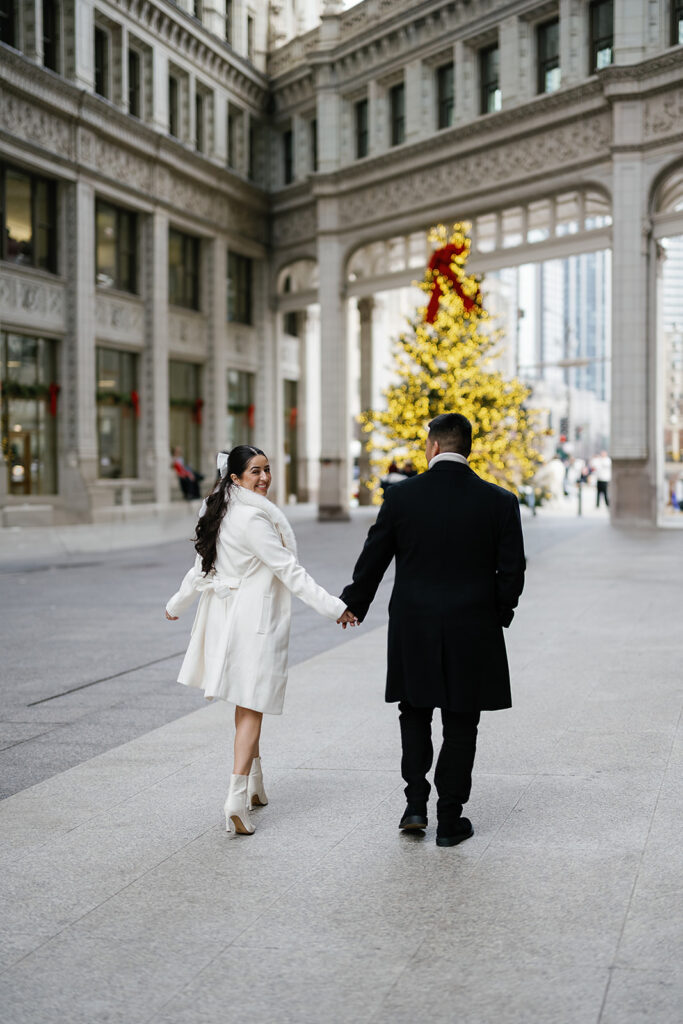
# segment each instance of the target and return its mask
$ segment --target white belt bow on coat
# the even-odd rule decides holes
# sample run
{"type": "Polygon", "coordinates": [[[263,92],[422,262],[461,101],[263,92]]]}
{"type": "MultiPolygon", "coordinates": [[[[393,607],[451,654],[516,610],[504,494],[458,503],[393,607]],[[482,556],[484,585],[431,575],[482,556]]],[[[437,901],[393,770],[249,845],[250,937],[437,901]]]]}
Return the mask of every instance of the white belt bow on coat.
{"type": "Polygon", "coordinates": [[[200,592],[209,591],[213,591],[218,598],[225,599],[230,597],[233,591],[239,588],[241,583],[241,578],[220,575],[220,574],[213,573],[207,576],[200,575],[195,580],[193,585],[195,590],[200,592]]]}

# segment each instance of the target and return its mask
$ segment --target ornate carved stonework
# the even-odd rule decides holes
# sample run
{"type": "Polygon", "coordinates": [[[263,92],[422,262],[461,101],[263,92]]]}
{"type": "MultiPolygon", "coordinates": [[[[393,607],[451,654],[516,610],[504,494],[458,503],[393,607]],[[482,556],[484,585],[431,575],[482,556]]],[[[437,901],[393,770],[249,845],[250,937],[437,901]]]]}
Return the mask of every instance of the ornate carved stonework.
{"type": "Polygon", "coordinates": [[[169,340],[169,352],[174,355],[184,356],[191,355],[205,359],[208,353],[207,330],[207,320],[201,314],[193,313],[186,313],[176,310],[169,312],[168,320],[169,340]]]}
{"type": "Polygon", "coordinates": [[[680,136],[683,132],[683,87],[669,92],[658,94],[647,99],[645,104],[644,119],[644,134],[646,139],[665,137],[672,135],[680,136]]]}
{"type": "Polygon", "coordinates": [[[73,155],[72,133],[69,123],[58,116],[53,112],[41,109],[28,100],[17,96],[8,90],[0,87],[0,129],[14,136],[36,144],[54,154],[70,159],[73,155]]]}
{"type": "Polygon", "coordinates": [[[609,159],[609,146],[611,138],[611,124],[609,112],[605,111],[526,138],[505,143],[459,157],[455,155],[449,160],[427,170],[419,169],[367,187],[342,198],[340,220],[344,227],[389,217],[397,212],[432,204],[435,196],[456,196],[465,198],[501,184],[526,179],[535,174],[550,174],[554,170],[584,164],[586,160],[609,159]]]}
{"type": "Polygon", "coordinates": [[[317,217],[315,205],[311,204],[282,213],[277,216],[273,225],[273,240],[276,246],[288,245],[315,237],[317,232],[317,217]]]}
{"type": "Polygon", "coordinates": [[[105,176],[143,191],[150,192],[153,187],[154,177],[152,164],[143,157],[108,140],[86,129],[79,129],[79,156],[82,163],[97,170],[105,176]]]}
{"type": "Polygon", "coordinates": [[[23,277],[18,274],[0,272],[0,307],[3,324],[14,324],[31,327],[35,329],[45,329],[62,333],[65,329],[65,291],[63,285],[23,277]]]}
{"type": "Polygon", "coordinates": [[[95,319],[96,323],[96,332],[98,339],[122,342],[142,346],[144,342],[144,310],[143,303],[139,300],[129,300],[122,297],[98,293],[96,299],[95,319]]]}

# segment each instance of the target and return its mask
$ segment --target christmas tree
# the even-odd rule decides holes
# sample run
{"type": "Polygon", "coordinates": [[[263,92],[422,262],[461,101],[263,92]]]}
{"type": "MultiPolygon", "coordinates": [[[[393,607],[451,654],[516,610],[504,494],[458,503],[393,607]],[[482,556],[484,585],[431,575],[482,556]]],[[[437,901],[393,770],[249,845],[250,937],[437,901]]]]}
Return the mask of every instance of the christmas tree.
{"type": "Polygon", "coordinates": [[[368,443],[375,477],[366,486],[375,487],[379,477],[385,474],[397,450],[411,459],[419,472],[427,468],[424,450],[427,422],[442,412],[458,412],[469,418],[473,428],[473,449],[468,463],[480,477],[518,492],[533,476],[542,459],[538,445],[537,414],[525,406],[531,392],[519,379],[505,379],[494,367],[504,332],[494,330],[482,302],[479,279],[465,271],[471,244],[466,224],[457,223],[450,232],[442,224],[431,230],[429,239],[436,247],[420,286],[429,298],[428,304],[419,308],[396,344],[393,382],[384,392],[386,409],[367,411],[360,416],[363,430],[372,436],[368,443]]]}

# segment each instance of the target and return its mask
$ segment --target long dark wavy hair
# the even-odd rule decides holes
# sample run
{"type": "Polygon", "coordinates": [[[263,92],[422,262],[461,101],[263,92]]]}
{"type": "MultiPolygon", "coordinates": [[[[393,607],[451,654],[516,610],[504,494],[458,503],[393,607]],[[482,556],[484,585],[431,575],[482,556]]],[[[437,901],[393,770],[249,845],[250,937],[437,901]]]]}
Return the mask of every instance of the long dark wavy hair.
{"type": "Polygon", "coordinates": [[[201,557],[203,574],[207,574],[212,571],[215,563],[219,530],[230,500],[230,491],[233,486],[232,475],[239,477],[244,473],[251,459],[257,455],[266,455],[263,451],[255,447],[247,445],[237,445],[228,454],[227,471],[206,500],[206,508],[203,515],[199,517],[196,528],[194,542],[195,549],[201,557]]]}

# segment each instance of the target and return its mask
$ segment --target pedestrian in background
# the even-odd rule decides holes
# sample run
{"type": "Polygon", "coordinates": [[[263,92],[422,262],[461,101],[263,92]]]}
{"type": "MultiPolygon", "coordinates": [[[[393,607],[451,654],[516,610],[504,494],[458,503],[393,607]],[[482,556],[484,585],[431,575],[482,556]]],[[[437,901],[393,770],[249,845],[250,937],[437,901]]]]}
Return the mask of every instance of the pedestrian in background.
{"type": "Polygon", "coordinates": [[[600,498],[603,497],[606,506],[609,507],[609,484],[611,481],[611,476],[612,462],[606,450],[602,450],[591,462],[591,469],[595,473],[596,483],[596,508],[600,508],[600,498]]]}
{"type": "Polygon", "coordinates": [[[271,470],[264,452],[256,447],[241,445],[218,455],[219,482],[206,500],[197,523],[195,540],[196,560],[166,607],[166,619],[175,620],[201,594],[189,644],[178,678],[179,683],[204,689],[207,699],[219,698],[235,704],[234,767],[225,804],[226,829],[233,834],[253,834],[252,807],[267,804],[260,759],[260,737],[263,714],[281,715],[286,687],[292,593],[325,617],[345,625],[357,622],[342,602],[319,586],[298,562],[296,542],[292,528],[282,512],[266,496],[271,483],[271,470]]]}

